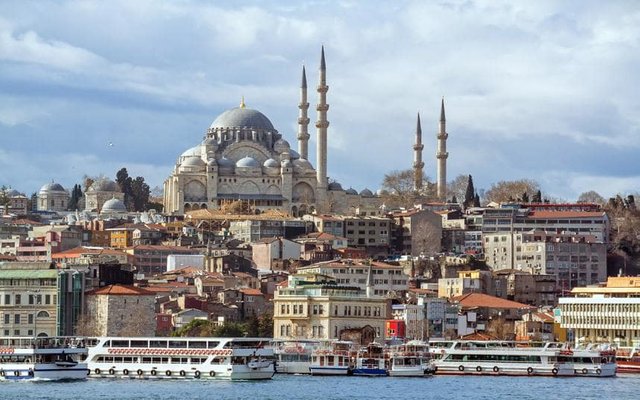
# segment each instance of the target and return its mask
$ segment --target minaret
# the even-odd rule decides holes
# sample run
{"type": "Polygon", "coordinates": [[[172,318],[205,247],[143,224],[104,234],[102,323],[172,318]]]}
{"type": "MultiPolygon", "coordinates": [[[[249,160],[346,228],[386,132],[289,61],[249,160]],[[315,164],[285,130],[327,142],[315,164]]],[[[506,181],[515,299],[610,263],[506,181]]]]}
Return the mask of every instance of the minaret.
{"type": "MultiPolygon", "coordinates": [[[[317,132],[317,194],[322,202],[326,193],[327,185],[327,129],[329,125],[327,118],[327,112],[329,105],[327,104],[326,95],[329,88],[326,84],[326,68],[324,50],[324,46],[322,46],[320,70],[319,71],[319,83],[317,89],[318,94],[317,115],[317,120],[316,124],[317,132]]],[[[324,208],[324,204],[317,204],[322,208],[324,208]]]]}
{"type": "Polygon", "coordinates": [[[305,68],[303,65],[302,72],[302,77],[300,97],[298,125],[299,125],[298,134],[298,151],[301,158],[308,160],[308,141],[310,137],[308,130],[308,125],[310,121],[307,114],[309,106],[307,99],[307,82],[306,77],[305,68]]]}
{"type": "Polygon", "coordinates": [[[446,125],[444,101],[444,97],[443,96],[441,106],[441,112],[439,124],[439,131],[437,137],[438,140],[436,158],[437,156],[437,197],[442,201],[446,200],[446,161],[448,157],[448,154],[446,150],[446,141],[448,137],[448,133],[446,131],[446,125]]]}
{"type": "Polygon", "coordinates": [[[423,171],[424,163],[422,160],[422,151],[424,147],[422,143],[422,136],[420,116],[418,112],[417,118],[417,122],[415,143],[413,147],[414,151],[414,161],[413,165],[414,173],[414,190],[419,192],[422,188],[423,178],[423,171]]]}

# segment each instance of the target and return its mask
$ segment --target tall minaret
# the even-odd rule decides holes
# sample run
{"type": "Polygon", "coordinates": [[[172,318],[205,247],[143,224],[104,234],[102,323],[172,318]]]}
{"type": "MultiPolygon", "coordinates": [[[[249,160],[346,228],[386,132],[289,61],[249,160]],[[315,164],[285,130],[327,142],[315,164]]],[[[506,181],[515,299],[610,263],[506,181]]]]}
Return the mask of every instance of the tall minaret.
{"type": "Polygon", "coordinates": [[[413,165],[414,173],[414,190],[419,192],[422,188],[423,178],[423,171],[424,163],[422,160],[422,151],[424,147],[422,143],[422,136],[420,116],[418,112],[417,118],[417,122],[415,143],[413,147],[414,151],[414,161],[413,165]]]}
{"type": "Polygon", "coordinates": [[[442,201],[446,200],[446,161],[448,157],[448,154],[446,150],[446,141],[448,137],[448,133],[446,131],[446,122],[445,115],[444,98],[442,98],[440,119],[439,124],[439,131],[437,137],[438,140],[436,158],[437,156],[437,197],[442,201]]]}
{"type": "Polygon", "coordinates": [[[298,132],[298,151],[301,158],[308,160],[308,141],[310,137],[308,130],[308,125],[310,121],[307,114],[309,106],[307,99],[307,84],[305,68],[303,65],[302,72],[302,76],[300,97],[298,125],[299,125],[298,132]]]}
{"type": "Polygon", "coordinates": [[[327,113],[329,106],[326,99],[326,95],[329,88],[326,84],[326,68],[324,50],[324,46],[322,46],[320,70],[319,71],[319,83],[317,89],[318,94],[317,115],[317,120],[316,124],[317,132],[317,194],[322,199],[326,193],[327,185],[327,129],[329,125],[327,118],[327,113]]]}

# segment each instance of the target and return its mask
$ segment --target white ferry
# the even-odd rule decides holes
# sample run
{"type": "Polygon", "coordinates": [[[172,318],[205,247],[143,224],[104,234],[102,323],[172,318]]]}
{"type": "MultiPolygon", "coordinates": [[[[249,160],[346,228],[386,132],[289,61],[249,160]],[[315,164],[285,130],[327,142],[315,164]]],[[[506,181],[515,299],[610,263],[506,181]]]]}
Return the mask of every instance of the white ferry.
{"type": "Polygon", "coordinates": [[[310,367],[311,375],[352,375],[352,369],[350,357],[350,353],[353,343],[349,341],[332,341],[320,346],[312,351],[312,355],[310,367]]]}
{"type": "Polygon", "coordinates": [[[253,338],[215,338],[203,337],[199,338],[119,337],[102,337],[89,339],[88,363],[90,378],[110,378],[114,377],[151,379],[162,378],[200,378],[234,380],[250,380],[271,379],[274,373],[273,349],[267,346],[269,339],[253,338]]]}
{"type": "Polygon", "coordinates": [[[435,373],[435,367],[431,361],[432,357],[427,343],[422,341],[414,340],[401,345],[391,347],[388,352],[388,372],[390,376],[413,377],[421,377],[435,373]]]}
{"type": "Polygon", "coordinates": [[[560,349],[541,347],[518,347],[509,342],[489,341],[453,341],[449,348],[444,348],[440,359],[434,361],[437,374],[474,375],[511,375],[534,376],[575,376],[574,364],[559,361],[560,349]]]}
{"type": "Polygon", "coordinates": [[[367,346],[362,348],[357,352],[355,364],[352,373],[355,376],[387,376],[387,372],[383,346],[377,343],[372,342],[367,346]]]}
{"type": "Polygon", "coordinates": [[[311,357],[313,350],[320,346],[320,341],[316,340],[279,340],[272,340],[272,345],[276,362],[276,372],[288,374],[310,374],[311,357]]]}
{"type": "Polygon", "coordinates": [[[82,338],[62,337],[0,337],[0,380],[73,380],[86,379],[88,372],[87,364],[80,361],[86,357],[87,351],[82,338]]]}
{"type": "Polygon", "coordinates": [[[565,344],[551,343],[546,347],[559,347],[560,351],[558,357],[558,362],[569,363],[573,365],[575,375],[586,377],[611,377],[616,375],[617,367],[615,356],[616,352],[612,349],[600,349],[591,345],[573,348],[567,348],[565,344]]]}

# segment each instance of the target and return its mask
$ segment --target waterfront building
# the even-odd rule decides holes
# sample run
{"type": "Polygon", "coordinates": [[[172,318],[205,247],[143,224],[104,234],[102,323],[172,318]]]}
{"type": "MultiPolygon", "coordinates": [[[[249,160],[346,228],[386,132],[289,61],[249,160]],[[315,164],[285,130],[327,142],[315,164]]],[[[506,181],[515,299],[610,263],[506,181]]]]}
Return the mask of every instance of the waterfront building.
{"type": "Polygon", "coordinates": [[[290,275],[287,281],[280,285],[274,295],[274,339],[335,339],[349,336],[356,331],[372,330],[376,337],[382,340],[385,334],[385,322],[390,316],[390,300],[384,297],[372,295],[370,289],[364,290],[357,287],[338,284],[334,278],[324,275],[307,273],[290,275]]]}
{"type": "Polygon", "coordinates": [[[572,332],[576,342],[607,343],[614,343],[620,346],[640,346],[640,277],[609,277],[605,285],[572,288],[571,297],[559,297],[559,310],[561,327],[568,329],[572,332]]]}
{"type": "Polygon", "coordinates": [[[155,293],[144,289],[128,285],[108,285],[85,293],[87,309],[86,314],[87,318],[84,323],[91,326],[82,328],[91,331],[97,336],[154,336],[156,327],[155,316],[155,293]]]}

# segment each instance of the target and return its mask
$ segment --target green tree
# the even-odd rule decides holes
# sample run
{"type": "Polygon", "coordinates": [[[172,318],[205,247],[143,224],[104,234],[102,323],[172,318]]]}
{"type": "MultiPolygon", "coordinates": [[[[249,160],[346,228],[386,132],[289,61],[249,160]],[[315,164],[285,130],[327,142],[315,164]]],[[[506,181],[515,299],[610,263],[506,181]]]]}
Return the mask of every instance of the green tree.
{"type": "Polygon", "coordinates": [[[131,183],[131,192],[133,207],[133,211],[143,211],[147,209],[147,205],[149,201],[150,191],[149,185],[145,183],[144,177],[137,176],[131,183]]]}
{"type": "Polygon", "coordinates": [[[4,185],[0,188],[0,207],[3,207],[3,211],[4,215],[8,215],[9,207],[11,203],[11,199],[9,195],[10,188],[4,185]]]}
{"type": "Polygon", "coordinates": [[[522,195],[521,199],[523,203],[529,203],[529,197],[527,192],[524,192],[522,195]]]}
{"type": "Polygon", "coordinates": [[[473,206],[476,207],[480,207],[480,198],[477,192],[474,197],[473,206]]]}
{"type": "Polygon", "coordinates": [[[119,186],[124,195],[124,202],[128,211],[134,211],[134,203],[132,185],[132,179],[129,175],[127,169],[123,167],[116,174],[116,182],[119,186]]]}
{"type": "Polygon", "coordinates": [[[251,337],[255,337],[259,336],[260,321],[257,315],[253,314],[246,320],[244,328],[246,335],[251,337]]]}
{"type": "Polygon", "coordinates": [[[471,175],[468,175],[467,183],[464,200],[464,207],[469,207],[474,204],[475,194],[475,190],[472,177],[471,175]]]}
{"type": "Polygon", "coordinates": [[[244,328],[243,324],[238,323],[234,322],[227,322],[222,325],[218,326],[214,331],[214,336],[219,337],[238,337],[245,336],[246,332],[245,328],[244,328]]]}
{"type": "Polygon", "coordinates": [[[274,325],[273,320],[273,315],[266,313],[261,315],[259,323],[258,337],[273,337],[273,329],[274,325]]]}
{"type": "Polygon", "coordinates": [[[532,198],[532,202],[535,203],[542,203],[542,195],[540,190],[538,190],[534,195],[532,198]]]}
{"type": "Polygon", "coordinates": [[[68,210],[72,211],[78,209],[79,203],[83,193],[82,192],[81,185],[77,184],[75,184],[72,190],[70,200],[68,206],[68,210]]]}

